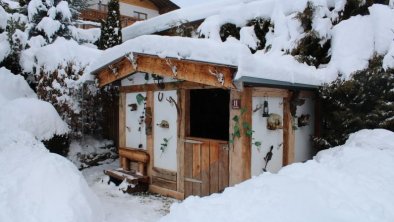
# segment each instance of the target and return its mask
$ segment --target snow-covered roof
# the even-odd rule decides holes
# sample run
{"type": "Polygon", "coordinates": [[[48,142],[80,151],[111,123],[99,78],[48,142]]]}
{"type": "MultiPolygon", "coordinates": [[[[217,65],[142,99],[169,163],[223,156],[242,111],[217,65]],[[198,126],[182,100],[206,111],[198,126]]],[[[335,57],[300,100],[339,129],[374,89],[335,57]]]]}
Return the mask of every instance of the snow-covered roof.
{"type": "Polygon", "coordinates": [[[122,29],[123,41],[126,41],[139,36],[143,35],[152,34],[166,30],[171,28],[176,27],[182,24],[202,20],[210,16],[217,14],[224,8],[230,5],[238,4],[241,2],[246,2],[257,1],[255,0],[224,0],[185,8],[180,9],[146,20],[137,22],[132,25],[122,29]]]}
{"type": "Polygon", "coordinates": [[[316,67],[300,62],[290,53],[307,34],[296,16],[306,8],[308,0],[255,0],[233,1],[229,0],[226,7],[222,1],[213,8],[214,3],[199,7],[206,9],[198,11],[194,8],[179,10],[135,25],[126,30],[125,35],[129,38],[171,27],[171,22],[184,19],[190,21],[207,17],[200,26],[198,30],[206,39],[159,36],[142,36],[127,41],[121,45],[105,51],[93,65],[92,71],[129,53],[134,52],[152,54],[164,58],[169,57],[235,66],[239,69],[234,80],[277,83],[283,85],[307,85],[316,86],[332,81],[340,75],[347,78],[355,71],[367,68],[369,60],[376,54],[384,56],[384,67],[394,67],[394,22],[393,0],[389,6],[377,4],[369,7],[369,15],[361,16],[353,16],[338,23],[332,22],[337,19],[346,2],[341,0],[314,0],[315,12],[312,21],[313,32],[322,40],[331,41],[329,53],[331,57],[330,63],[316,67]],[[248,22],[256,18],[263,18],[269,20],[273,25],[265,37],[267,46],[253,54],[249,49],[255,47],[258,40],[252,26],[247,26],[248,22]],[[223,43],[220,34],[220,27],[227,23],[231,23],[241,28],[239,41],[231,36],[223,43]]]}

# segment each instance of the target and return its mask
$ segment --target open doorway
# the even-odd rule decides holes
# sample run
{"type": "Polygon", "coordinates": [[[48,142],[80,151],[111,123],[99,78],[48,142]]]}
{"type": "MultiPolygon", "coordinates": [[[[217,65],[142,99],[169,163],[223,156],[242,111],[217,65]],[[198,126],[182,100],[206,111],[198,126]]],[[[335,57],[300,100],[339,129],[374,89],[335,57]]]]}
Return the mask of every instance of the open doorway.
{"type": "Polygon", "coordinates": [[[229,109],[230,93],[228,90],[218,89],[200,89],[196,90],[190,90],[190,97],[189,103],[190,105],[189,128],[190,126],[188,136],[192,137],[212,139],[227,141],[229,140],[229,109]]]}

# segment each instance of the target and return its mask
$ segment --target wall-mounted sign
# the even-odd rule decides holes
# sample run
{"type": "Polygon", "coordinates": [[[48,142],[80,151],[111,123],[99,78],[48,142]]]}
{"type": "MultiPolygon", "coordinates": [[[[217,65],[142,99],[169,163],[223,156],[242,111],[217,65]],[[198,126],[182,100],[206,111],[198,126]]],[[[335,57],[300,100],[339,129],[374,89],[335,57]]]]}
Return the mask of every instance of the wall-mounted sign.
{"type": "Polygon", "coordinates": [[[241,107],[241,100],[239,99],[233,99],[232,102],[232,109],[240,109],[241,107]]]}

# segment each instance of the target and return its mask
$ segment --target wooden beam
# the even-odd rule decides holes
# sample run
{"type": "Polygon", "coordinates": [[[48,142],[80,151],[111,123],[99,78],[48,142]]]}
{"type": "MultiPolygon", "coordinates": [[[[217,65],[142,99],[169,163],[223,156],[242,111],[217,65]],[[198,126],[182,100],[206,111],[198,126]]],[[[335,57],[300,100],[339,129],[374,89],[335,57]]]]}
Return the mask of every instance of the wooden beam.
{"type": "Polygon", "coordinates": [[[159,88],[157,84],[150,84],[138,85],[124,86],[120,87],[120,92],[129,93],[141,92],[152,91],[168,91],[182,89],[209,89],[218,88],[216,87],[192,82],[182,81],[178,81],[180,82],[176,82],[164,83],[165,88],[163,89],[159,88]]]}
{"type": "Polygon", "coordinates": [[[283,130],[283,166],[285,166],[293,163],[295,159],[295,133],[293,127],[292,121],[293,121],[290,109],[290,98],[292,97],[288,97],[283,99],[283,109],[284,113],[283,130]]]}
{"type": "MultiPolygon", "coordinates": [[[[119,136],[118,141],[119,147],[125,147],[126,145],[126,94],[124,93],[120,93],[119,98],[119,136]]],[[[122,158],[120,158],[120,167],[127,167],[123,165],[127,163],[126,162],[122,162],[122,158]]]]}
{"type": "MultiPolygon", "coordinates": [[[[152,125],[152,133],[149,135],[147,135],[147,152],[150,156],[150,158],[149,162],[147,166],[147,173],[150,179],[151,179],[153,174],[154,158],[154,128],[152,125]]],[[[148,91],[146,94],[146,107],[150,107],[151,108],[152,116],[152,123],[154,123],[154,94],[152,91],[148,91]]]]}
{"type": "MultiPolygon", "coordinates": [[[[247,136],[246,133],[246,128],[245,130],[241,122],[242,145],[242,149],[243,171],[243,175],[242,179],[243,181],[251,178],[251,136],[247,136]]],[[[245,112],[241,117],[242,122],[247,123],[251,128],[252,126],[252,89],[250,88],[245,88],[243,92],[242,98],[241,100],[242,108],[245,109],[245,112]]]]}
{"type": "Polygon", "coordinates": [[[162,195],[165,196],[171,197],[179,200],[183,200],[184,198],[184,194],[179,192],[163,188],[154,185],[150,185],[149,187],[149,191],[153,193],[157,193],[162,195]]]}
{"type": "Polygon", "coordinates": [[[264,87],[254,87],[252,90],[253,97],[280,97],[284,98],[289,96],[289,91],[285,89],[281,89],[264,87]]]}
{"type": "Polygon", "coordinates": [[[186,107],[187,103],[186,98],[187,100],[187,94],[186,90],[182,89],[178,90],[177,91],[178,102],[180,109],[180,113],[177,119],[177,124],[178,128],[177,131],[178,135],[177,150],[176,149],[177,155],[177,174],[178,172],[177,181],[177,191],[181,193],[184,193],[184,158],[185,152],[184,154],[185,144],[184,144],[186,125],[186,117],[189,113],[186,113],[187,109],[186,107]]]}
{"type": "Polygon", "coordinates": [[[235,72],[234,68],[216,65],[207,63],[183,60],[172,58],[160,58],[156,56],[139,54],[133,56],[134,60],[133,64],[127,57],[116,61],[104,68],[98,71],[99,86],[101,87],[126,77],[135,72],[142,72],[159,75],[163,77],[168,77],[217,87],[218,88],[225,88],[234,89],[233,78],[235,72]],[[215,74],[222,75],[223,83],[220,82],[215,74]]]}
{"type": "Polygon", "coordinates": [[[120,147],[119,150],[119,155],[122,157],[124,157],[133,162],[148,163],[149,159],[149,155],[146,151],[138,149],[120,147]]]}
{"type": "Polygon", "coordinates": [[[239,121],[241,137],[240,138],[236,138],[233,144],[230,144],[230,162],[229,171],[230,169],[229,182],[230,186],[237,184],[246,180],[251,177],[251,137],[245,135],[245,131],[242,126],[243,122],[247,123],[251,125],[252,119],[252,88],[245,88],[243,92],[232,90],[230,94],[230,100],[237,99],[241,99],[241,107],[245,109],[245,113],[241,116],[241,110],[233,110],[230,103],[230,139],[234,129],[235,123],[232,119],[237,115],[239,117],[239,121]]]}

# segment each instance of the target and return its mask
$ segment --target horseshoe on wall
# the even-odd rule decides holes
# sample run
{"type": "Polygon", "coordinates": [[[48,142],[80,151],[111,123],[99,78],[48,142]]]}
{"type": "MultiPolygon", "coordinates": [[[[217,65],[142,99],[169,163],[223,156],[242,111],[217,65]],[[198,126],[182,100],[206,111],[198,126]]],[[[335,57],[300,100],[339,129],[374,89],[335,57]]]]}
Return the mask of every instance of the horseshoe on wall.
{"type": "Polygon", "coordinates": [[[158,101],[161,102],[162,102],[164,95],[162,92],[159,92],[158,95],[158,101]]]}

